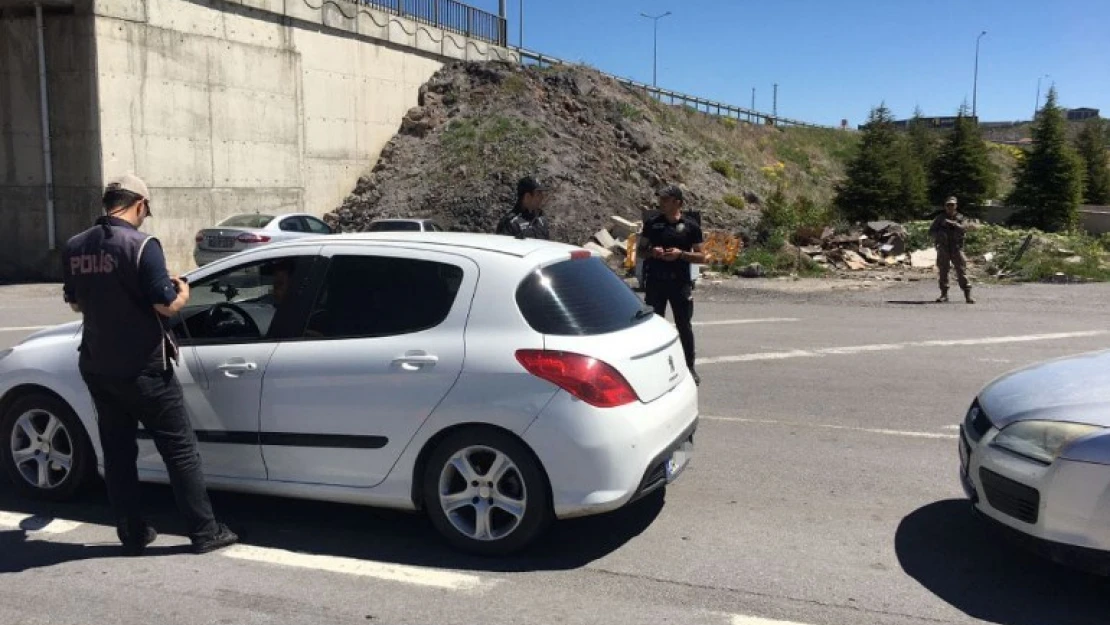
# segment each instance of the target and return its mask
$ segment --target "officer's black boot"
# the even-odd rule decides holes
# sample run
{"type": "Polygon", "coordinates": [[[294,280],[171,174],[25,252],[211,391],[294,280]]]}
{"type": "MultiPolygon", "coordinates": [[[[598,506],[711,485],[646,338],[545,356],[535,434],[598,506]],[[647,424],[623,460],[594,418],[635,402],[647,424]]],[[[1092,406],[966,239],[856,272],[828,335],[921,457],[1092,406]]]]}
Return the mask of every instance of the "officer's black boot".
{"type": "Polygon", "coordinates": [[[974,304],[976,303],[972,296],[970,287],[964,290],[966,303],[969,304],[974,304]]]}
{"type": "Polygon", "coordinates": [[[124,554],[128,556],[137,556],[142,555],[148,545],[154,542],[157,537],[157,532],[147,523],[141,521],[137,522],[121,522],[117,528],[117,534],[122,544],[124,554]]]}
{"type": "Polygon", "coordinates": [[[948,293],[948,289],[941,289],[941,295],[936,300],[937,303],[945,303],[949,301],[948,293]]]}

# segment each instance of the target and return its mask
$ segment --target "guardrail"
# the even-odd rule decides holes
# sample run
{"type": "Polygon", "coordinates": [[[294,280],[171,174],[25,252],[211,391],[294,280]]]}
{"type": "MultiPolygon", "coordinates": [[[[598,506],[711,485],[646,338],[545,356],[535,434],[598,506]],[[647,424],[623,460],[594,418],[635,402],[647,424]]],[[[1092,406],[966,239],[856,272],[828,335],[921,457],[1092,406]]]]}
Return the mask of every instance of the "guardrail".
{"type": "MultiPolygon", "coordinates": [[[[778,116],[682,93],[656,87],[604,72],[600,73],[630,88],[645,92],[648,96],[673,105],[684,105],[705,113],[752,123],[760,123],[773,126],[784,126],[833,129],[833,127],[778,116]]],[[[564,65],[574,65],[552,56],[520,48],[513,48],[520,56],[522,63],[541,66],[564,65]]]]}
{"type": "Polygon", "coordinates": [[[400,16],[464,36],[485,41],[502,47],[507,44],[507,27],[506,20],[495,14],[484,11],[455,0],[356,0],[363,4],[385,10],[400,16]]]}

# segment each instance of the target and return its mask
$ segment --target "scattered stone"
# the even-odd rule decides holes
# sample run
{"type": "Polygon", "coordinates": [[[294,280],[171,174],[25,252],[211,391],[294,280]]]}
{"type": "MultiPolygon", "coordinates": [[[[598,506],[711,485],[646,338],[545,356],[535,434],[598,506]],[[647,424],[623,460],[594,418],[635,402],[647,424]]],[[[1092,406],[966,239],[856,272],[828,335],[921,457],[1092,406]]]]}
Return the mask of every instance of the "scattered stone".
{"type": "Polygon", "coordinates": [[[622,239],[626,239],[630,236],[639,232],[641,228],[640,224],[634,222],[619,216],[612,216],[610,219],[610,230],[613,236],[622,239]]]}
{"type": "Polygon", "coordinates": [[[929,249],[912,252],[910,256],[911,264],[914,268],[930,268],[936,266],[937,258],[937,251],[934,249],[929,249]]]}
{"type": "Polygon", "coordinates": [[[607,250],[612,250],[617,246],[617,242],[607,229],[602,229],[594,234],[592,240],[607,250]]]}
{"type": "Polygon", "coordinates": [[[586,249],[596,253],[604,260],[608,260],[613,254],[613,252],[591,241],[582,246],[586,249]]]}
{"type": "Polygon", "coordinates": [[[739,271],[739,276],[746,278],[761,278],[766,276],[766,270],[760,263],[753,263],[746,266],[739,271]]]}

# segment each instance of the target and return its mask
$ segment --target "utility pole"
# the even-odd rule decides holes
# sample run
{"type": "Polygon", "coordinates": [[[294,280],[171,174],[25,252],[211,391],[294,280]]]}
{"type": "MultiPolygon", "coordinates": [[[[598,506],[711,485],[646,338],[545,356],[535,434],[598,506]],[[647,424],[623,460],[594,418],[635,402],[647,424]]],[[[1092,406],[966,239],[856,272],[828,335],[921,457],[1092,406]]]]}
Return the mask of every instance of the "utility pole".
{"type": "Polygon", "coordinates": [[[752,116],[754,113],[756,105],[756,88],[752,86],[751,103],[751,109],[752,113],[749,114],[749,123],[754,122],[754,118],[752,116]]]}
{"type": "Polygon", "coordinates": [[[983,36],[987,34],[985,30],[981,32],[976,41],[975,63],[973,89],[973,108],[972,115],[978,124],[977,109],[977,82],[979,58],[980,42],[983,36]]]}
{"type": "Polygon", "coordinates": [[[777,94],[778,84],[774,82],[773,89],[773,108],[772,113],[773,117],[777,119],[777,94]]]}
{"type": "Polygon", "coordinates": [[[653,87],[657,87],[657,70],[658,48],[658,24],[659,20],[671,15],[670,11],[657,16],[653,16],[641,13],[642,17],[653,20],[654,24],[654,35],[653,58],[653,87]]]}
{"type": "MultiPolygon", "coordinates": [[[[508,25],[507,0],[499,0],[499,15],[501,23],[500,31],[501,43],[503,45],[508,45],[508,25]]],[[[434,6],[438,9],[438,3],[434,6]]]]}
{"type": "Polygon", "coordinates": [[[1049,78],[1051,75],[1046,74],[1038,78],[1037,90],[1037,94],[1036,99],[1034,110],[1033,121],[1037,120],[1036,119],[1037,112],[1040,108],[1040,100],[1041,82],[1043,78],[1049,78]]]}
{"type": "Polygon", "coordinates": [[[524,45],[524,0],[519,0],[518,16],[519,18],[519,47],[523,49],[524,45]]]}

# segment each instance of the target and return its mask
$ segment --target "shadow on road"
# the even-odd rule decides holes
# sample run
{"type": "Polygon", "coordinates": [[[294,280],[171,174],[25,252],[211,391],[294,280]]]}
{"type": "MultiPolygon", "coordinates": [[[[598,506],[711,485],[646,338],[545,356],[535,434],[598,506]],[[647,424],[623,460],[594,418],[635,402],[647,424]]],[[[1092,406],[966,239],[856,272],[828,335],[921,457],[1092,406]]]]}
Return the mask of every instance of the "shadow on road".
{"type": "Polygon", "coordinates": [[[943,600],[972,617],[1002,625],[1105,625],[1110,617],[1110,580],[1065,568],[1027,552],[992,531],[987,523],[975,516],[966,500],[949,500],[935,503],[917,510],[905,518],[898,528],[895,541],[897,555],[904,571],[943,600]]]}
{"type": "Polygon", "coordinates": [[[886,303],[893,305],[923,305],[936,304],[935,300],[887,300],[886,303]]]}
{"type": "MultiPolygon", "coordinates": [[[[240,534],[245,544],[319,555],[345,557],[378,562],[477,571],[510,572],[577,569],[616,550],[648,528],[664,507],[665,492],[659,491],[628,507],[609,514],[555,523],[536,545],[521,554],[504,558],[482,558],[459,553],[445,544],[423,515],[346,505],[217,492],[211,494],[218,518],[240,534]]],[[[88,546],[23,539],[23,531],[0,532],[0,548],[3,552],[0,573],[53,565],[64,561],[119,556],[119,544],[88,546]]],[[[52,503],[23,499],[11,491],[6,483],[0,482],[0,510],[36,515],[42,519],[58,518],[113,527],[102,485],[87,489],[74,502],[52,503]]],[[[168,487],[149,485],[143,488],[143,504],[149,520],[162,533],[183,535],[184,529],[168,487]]],[[[157,543],[148,550],[147,555],[165,555],[185,551],[185,548],[159,549],[157,543]]]]}

